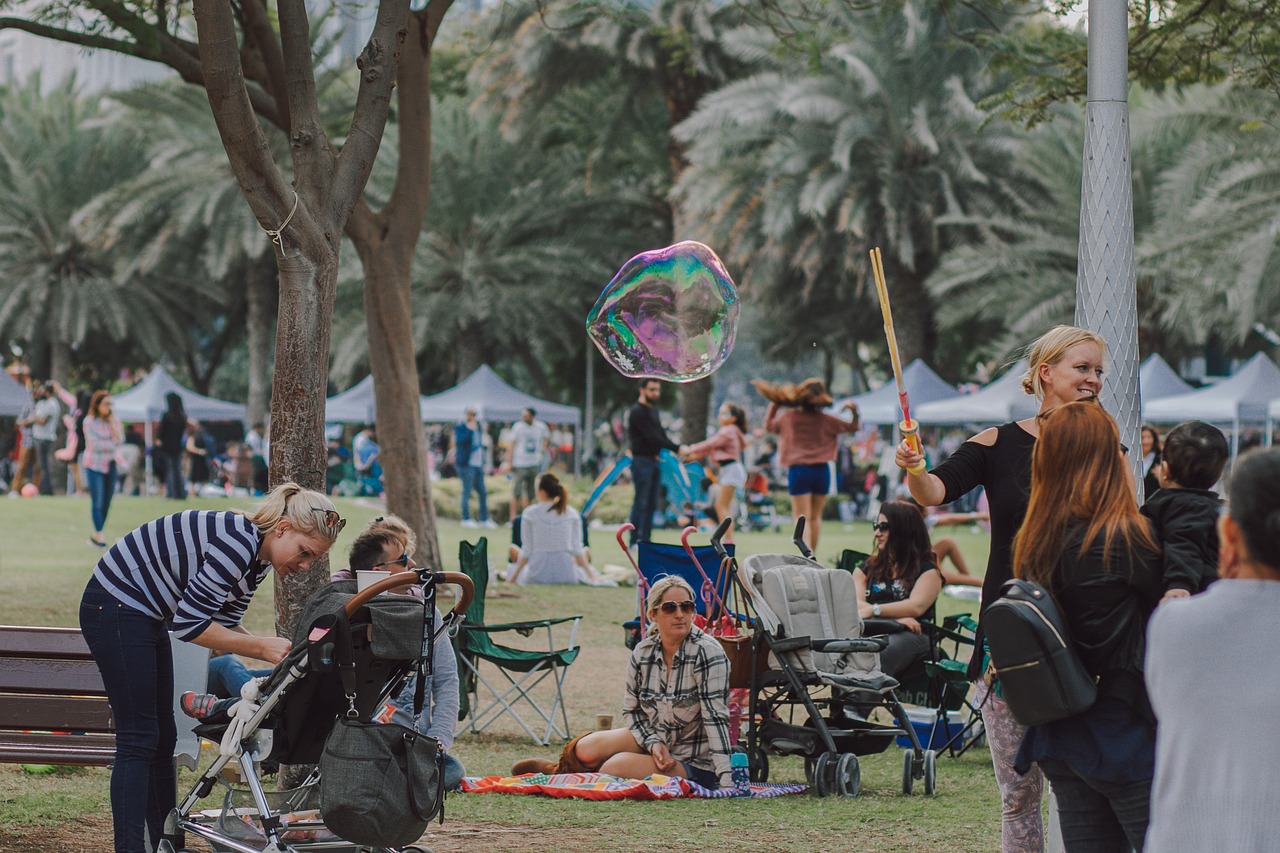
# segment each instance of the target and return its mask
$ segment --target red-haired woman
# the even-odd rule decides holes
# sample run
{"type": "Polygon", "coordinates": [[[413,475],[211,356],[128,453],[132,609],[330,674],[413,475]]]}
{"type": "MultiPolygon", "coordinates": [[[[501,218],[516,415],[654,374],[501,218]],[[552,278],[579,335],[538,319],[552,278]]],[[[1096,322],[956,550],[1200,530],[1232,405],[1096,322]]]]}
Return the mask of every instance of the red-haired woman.
{"type": "Polygon", "coordinates": [[[1163,591],[1158,547],[1146,518],[1139,513],[1115,421],[1094,402],[1065,404],[1043,415],[1032,462],[1032,488],[1026,519],[1014,542],[1015,575],[1047,586],[1058,603],[1081,661],[1098,681],[1098,697],[1091,709],[1071,718],[1028,728],[1014,767],[1024,773],[1034,761],[1052,783],[1067,851],[1143,850],[1155,756],[1155,722],[1144,685],[1143,659],[1147,621],[1163,591]]]}

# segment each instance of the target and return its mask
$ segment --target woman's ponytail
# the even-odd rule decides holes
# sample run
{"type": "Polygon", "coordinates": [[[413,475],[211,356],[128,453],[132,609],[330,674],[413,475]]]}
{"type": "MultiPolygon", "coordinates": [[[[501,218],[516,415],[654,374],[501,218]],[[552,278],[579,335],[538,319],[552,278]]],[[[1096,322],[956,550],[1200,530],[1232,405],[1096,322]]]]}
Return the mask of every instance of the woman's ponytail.
{"type": "Polygon", "coordinates": [[[558,514],[563,514],[567,506],[568,495],[565,487],[553,473],[544,473],[538,481],[538,490],[552,498],[552,508],[558,514]]]}

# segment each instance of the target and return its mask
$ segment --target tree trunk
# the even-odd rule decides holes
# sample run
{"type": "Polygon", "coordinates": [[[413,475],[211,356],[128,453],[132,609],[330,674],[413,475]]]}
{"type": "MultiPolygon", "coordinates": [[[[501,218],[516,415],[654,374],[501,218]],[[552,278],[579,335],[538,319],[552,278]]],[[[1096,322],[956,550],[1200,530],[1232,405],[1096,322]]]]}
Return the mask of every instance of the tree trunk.
{"type": "Polygon", "coordinates": [[[248,358],[248,375],[247,426],[265,425],[271,394],[270,376],[273,338],[272,331],[277,291],[277,269],[273,258],[268,253],[250,262],[246,282],[247,307],[246,320],[246,331],[248,358]]]}
{"type": "Polygon", "coordinates": [[[909,271],[886,254],[884,258],[886,281],[890,292],[896,339],[903,368],[916,358],[931,359],[937,338],[936,324],[931,299],[924,286],[927,270],[909,271]]]}
{"type": "Polygon", "coordinates": [[[713,381],[711,377],[706,377],[695,382],[678,385],[679,410],[683,420],[680,440],[681,444],[691,444],[707,439],[709,405],[713,388],[713,381]]]}
{"type": "Polygon", "coordinates": [[[481,336],[475,328],[468,327],[461,330],[458,338],[456,352],[456,382],[460,382],[469,376],[485,363],[485,354],[481,336]]]}
{"type": "Polygon", "coordinates": [[[367,320],[370,368],[374,379],[378,438],[383,465],[383,480],[388,510],[402,518],[418,535],[417,563],[439,569],[445,568],[439,545],[427,463],[427,450],[419,406],[419,382],[412,331],[411,276],[413,244],[401,240],[377,239],[358,228],[350,228],[365,274],[364,300],[367,320]]]}
{"type": "Polygon", "coordinates": [[[50,346],[51,356],[48,378],[58,382],[65,386],[69,378],[72,361],[72,350],[69,344],[64,341],[55,339],[50,346]]]}
{"type": "MultiPolygon", "coordinates": [[[[271,412],[269,480],[271,487],[290,480],[306,488],[324,491],[327,456],[323,431],[328,362],[338,266],[338,248],[322,239],[301,241],[304,249],[295,249],[292,241],[286,241],[286,254],[276,253],[280,274],[280,304],[271,412]]],[[[291,638],[299,612],[314,592],[329,581],[329,560],[319,558],[306,571],[284,577],[274,572],[277,634],[291,638]]]]}
{"type": "Polygon", "coordinates": [[[407,32],[396,73],[399,155],[395,188],[382,211],[375,213],[363,201],[356,206],[346,228],[362,261],[365,278],[364,296],[371,371],[374,379],[376,417],[383,470],[383,482],[389,511],[401,517],[417,534],[419,564],[445,569],[439,544],[427,460],[427,449],[418,402],[420,388],[412,330],[412,259],[429,200],[431,149],[430,48],[452,0],[435,0],[422,11],[409,14],[407,32]]]}

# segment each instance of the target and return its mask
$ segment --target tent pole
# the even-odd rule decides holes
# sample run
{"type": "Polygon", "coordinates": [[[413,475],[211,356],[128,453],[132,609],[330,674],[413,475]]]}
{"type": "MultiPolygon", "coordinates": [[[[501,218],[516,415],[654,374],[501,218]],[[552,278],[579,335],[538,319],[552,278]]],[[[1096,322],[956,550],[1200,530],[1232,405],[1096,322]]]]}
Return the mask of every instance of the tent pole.
{"type": "Polygon", "coordinates": [[[1265,426],[1266,429],[1266,433],[1264,437],[1264,446],[1268,449],[1272,447],[1273,442],[1272,438],[1273,424],[1273,420],[1269,411],[1268,413],[1265,426]]]}
{"type": "Polygon", "coordinates": [[[1234,465],[1238,455],[1239,447],[1240,421],[1238,411],[1233,422],[1233,433],[1231,447],[1231,459],[1232,467],[1234,470],[1234,465]]]}

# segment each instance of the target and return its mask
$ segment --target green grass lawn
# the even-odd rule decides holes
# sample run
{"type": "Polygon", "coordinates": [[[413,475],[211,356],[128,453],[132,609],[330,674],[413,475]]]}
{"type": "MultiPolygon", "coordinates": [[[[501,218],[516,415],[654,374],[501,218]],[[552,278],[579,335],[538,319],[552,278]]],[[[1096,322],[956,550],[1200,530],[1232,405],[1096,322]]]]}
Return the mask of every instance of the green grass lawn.
{"type": "MultiPolygon", "coordinates": [[[[797,796],[769,800],[606,804],[535,797],[465,795],[450,797],[446,826],[433,830],[433,849],[530,850],[553,844],[567,850],[641,850],[657,841],[678,850],[724,841],[741,850],[847,850],[990,851],[999,845],[999,799],[986,750],[973,750],[961,759],[939,758],[939,796],[900,795],[901,754],[892,748],[863,760],[863,793],[853,801],[797,796]]],[[[76,625],[77,601],[99,553],[88,544],[89,501],[75,498],[0,499],[0,624],[76,625]]],[[[583,614],[578,640],[584,650],[567,675],[565,690],[571,728],[577,733],[593,727],[597,713],[613,714],[620,721],[621,677],[627,658],[621,625],[635,613],[635,590],[579,587],[490,588],[489,621],[583,614]]],[[[73,827],[79,815],[108,815],[106,770],[71,770],[31,777],[16,767],[0,765],[0,849],[28,849],[5,838],[34,840],[53,829],[73,827]]],[[[557,747],[538,749],[506,718],[480,735],[461,730],[454,751],[472,776],[505,773],[517,758],[559,752],[557,747]]],[[[120,499],[113,505],[106,536],[115,538],[140,523],[179,507],[158,498],[120,499]]],[[[870,525],[826,522],[819,554],[828,565],[843,548],[870,549],[870,525]]],[[[462,537],[488,533],[492,558],[504,557],[509,530],[475,531],[445,520],[439,530],[443,553],[453,556],[462,537]]],[[[361,525],[384,510],[374,502],[339,499],[339,509],[351,520],[332,553],[343,556],[361,525]]],[[[792,551],[787,532],[738,534],[739,555],[792,551]]],[[[988,536],[975,528],[947,529],[958,541],[972,568],[985,566],[988,536]]],[[[246,622],[252,631],[266,632],[272,624],[271,587],[266,585],[250,608],[246,622]]],[[[591,531],[595,564],[626,564],[609,530],[591,531]]],[[[804,781],[801,760],[774,758],[770,781],[804,781]]],[[[940,599],[941,613],[974,611],[976,602],[940,599]]],[[[220,508],[245,505],[222,500],[201,500],[185,506],[220,508]]],[[[655,539],[677,542],[676,531],[659,531],[655,539]]]]}

